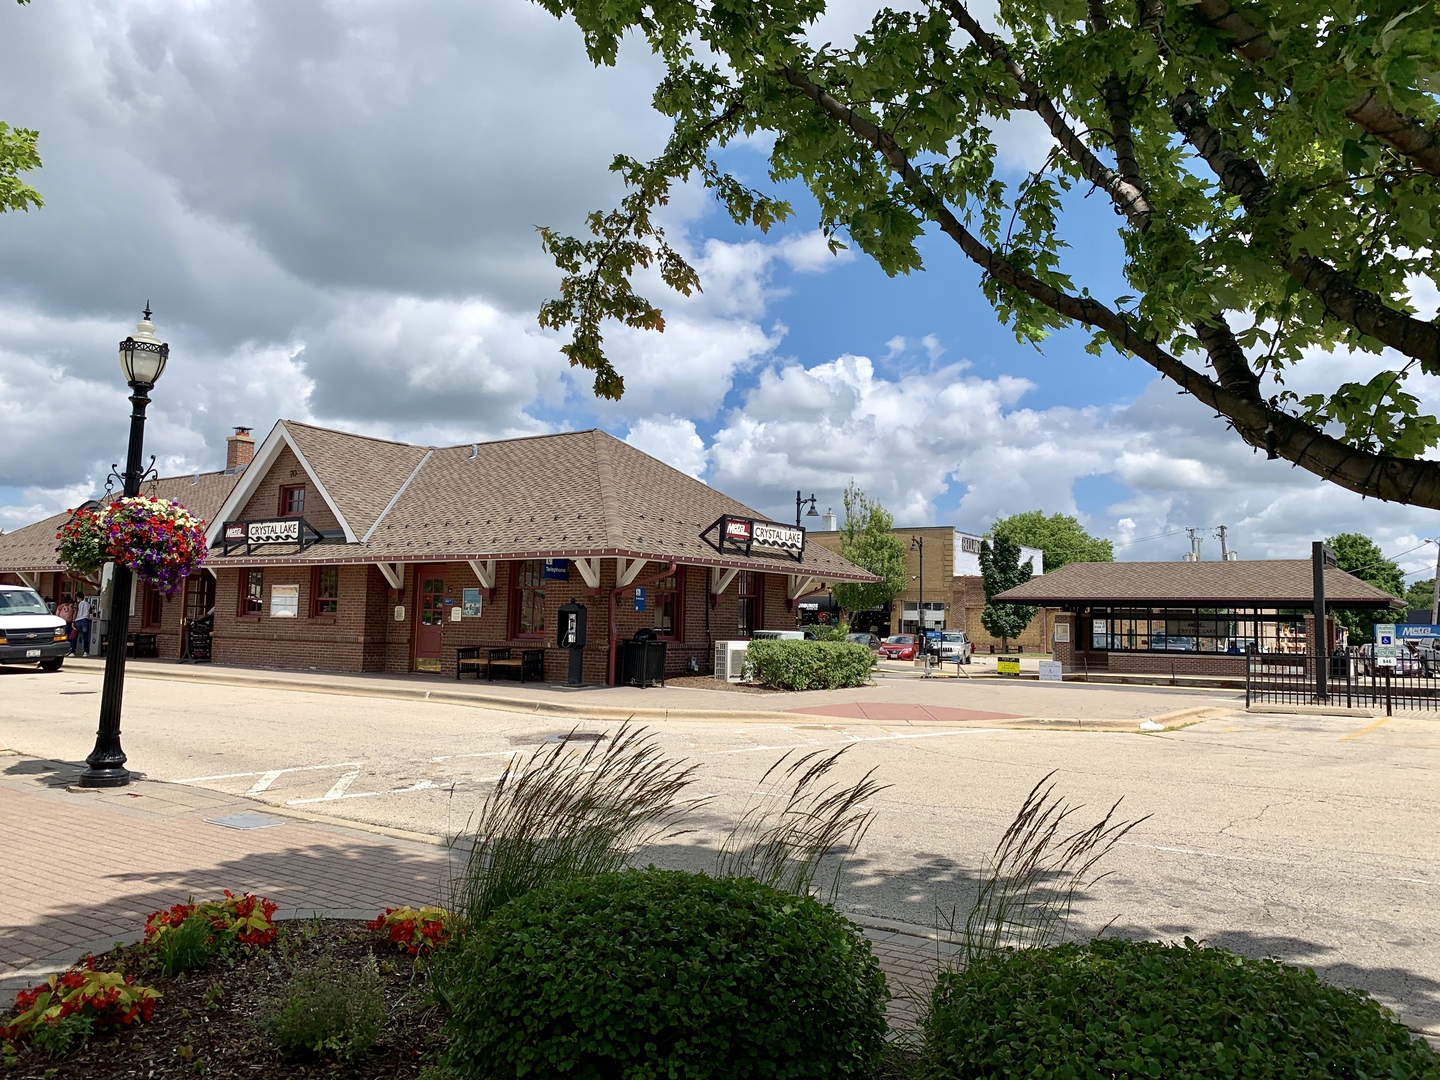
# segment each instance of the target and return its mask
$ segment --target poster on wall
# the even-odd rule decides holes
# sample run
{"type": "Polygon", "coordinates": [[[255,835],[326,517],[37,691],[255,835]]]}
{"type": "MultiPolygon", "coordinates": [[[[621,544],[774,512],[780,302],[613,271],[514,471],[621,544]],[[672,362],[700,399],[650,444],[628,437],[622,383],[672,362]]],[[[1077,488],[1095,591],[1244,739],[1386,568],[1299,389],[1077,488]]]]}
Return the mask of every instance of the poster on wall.
{"type": "Polygon", "coordinates": [[[569,581],[569,559],[546,559],[543,568],[543,580],[569,581]]]}
{"type": "Polygon", "coordinates": [[[464,618],[476,618],[482,615],[482,601],[481,590],[477,588],[463,588],[462,593],[462,612],[464,618]]]}
{"type": "Polygon", "coordinates": [[[1053,628],[1053,641],[1060,643],[1067,643],[1070,639],[1070,625],[1067,623],[1056,623],[1053,628]]]}
{"type": "Polygon", "coordinates": [[[270,608],[270,617],[285,618],[294,618],[298,616],[299,584],[293,585],[273,585],[270,608]]]}

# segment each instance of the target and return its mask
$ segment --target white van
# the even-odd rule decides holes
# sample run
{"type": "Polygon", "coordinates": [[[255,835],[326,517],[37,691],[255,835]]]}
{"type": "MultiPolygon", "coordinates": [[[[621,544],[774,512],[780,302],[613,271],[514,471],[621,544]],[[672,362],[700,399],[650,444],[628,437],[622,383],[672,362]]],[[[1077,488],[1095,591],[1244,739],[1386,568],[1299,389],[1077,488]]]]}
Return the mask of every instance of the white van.
{"type": "Polygon", "coordinates": [[[69,628],[63,619],[51,613],[43,599],[32,588],[0,584],[0,663],[37,664],[45,671],[59,670],[70,650],[68,638],[69,628]]]}

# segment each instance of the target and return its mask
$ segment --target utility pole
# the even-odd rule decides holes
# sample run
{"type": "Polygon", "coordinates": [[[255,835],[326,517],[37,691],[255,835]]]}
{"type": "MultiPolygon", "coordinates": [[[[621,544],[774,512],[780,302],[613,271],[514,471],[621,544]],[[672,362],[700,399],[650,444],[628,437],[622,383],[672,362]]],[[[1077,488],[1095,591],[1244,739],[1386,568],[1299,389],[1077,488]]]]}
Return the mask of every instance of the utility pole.
{"type": "Polygon", "coordinates": [[[1221,546],[1221,561],[1229,561],[1229,554],[1227,544],[1227,526],[1223,525],[1216,526],[1214,535],[1218,538],[1221,546]]]}
{"type": "Polygon", "coordinates": [[[1196,562],[1201,561],[1201,539],[1197,534],[1199,529],[1187,527],[1186,531],[1190,541],[1191,549],[1184,561],[1196,562]]]}
{"type": "Polygon", "coordinates": [[[1436,575],[1434,586],[1431,615],[1431,621],[1432,625],[1440,623],[1440,538],[1431,541],[1437,545],[1436,575]]]}

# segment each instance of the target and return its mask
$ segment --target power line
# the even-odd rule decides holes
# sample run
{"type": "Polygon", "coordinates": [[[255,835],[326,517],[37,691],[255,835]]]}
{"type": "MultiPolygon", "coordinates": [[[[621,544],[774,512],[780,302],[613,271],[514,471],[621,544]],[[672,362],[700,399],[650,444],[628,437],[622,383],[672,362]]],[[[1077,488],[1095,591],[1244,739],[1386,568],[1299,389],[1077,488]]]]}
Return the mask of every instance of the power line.
{"type": "Polygon", "coordinates": [[[1186,529],[1182,528],[1173,531],[1140,538],[1133,539],[1128,541],[1113,543],[1112,547],[1125,547],[1140,543],[1163,538],[1180,535],[1186,532],[1186,529]]]}

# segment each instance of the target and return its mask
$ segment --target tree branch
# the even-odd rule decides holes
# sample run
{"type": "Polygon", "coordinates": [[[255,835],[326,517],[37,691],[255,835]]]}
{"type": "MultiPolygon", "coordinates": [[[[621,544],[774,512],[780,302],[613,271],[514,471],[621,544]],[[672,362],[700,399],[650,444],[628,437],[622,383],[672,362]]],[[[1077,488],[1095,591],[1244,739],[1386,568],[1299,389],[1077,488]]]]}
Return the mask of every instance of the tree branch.
{"type": "MultiPolygon", "coordinates": [[[[1369,91],[1346,106],[1345,114],[1350,120],[1388,144],[1428,173],[1440,177],[1440,135],[1379,100],[1375,91],[1369,91]]],[[[1252,64],[1259,64],[1275,58],[1278,53],[1268,34],[1233,9],[1227,0],[1199,0],[1191,6],[1196,16],[1227,39],[1230,48],[1252,64]]]]}
{"type": "MultiPolygon", "coordinates": [[[[1141,177],[1135,151],[1128,94],[1113,69],[1101,88],[1111,127],[1111,139],[1116,155],[1117,167],[1122,177],[1142,191],[1145,186],[1141,177]]],[[[1106,33],[1111,27],[1111,23],[1105,10],[1103,0],[1088,0],[1091,23],[1095,33],[1106,33]]]]}
{"type": "Polygon", "coordinates": [[[1124,317],[1093,298],[1074,296],[1035,278],[997,255],[968,231],[919,173],[890,133],[832,96],[803,73],[788,67],[777,72],[786,82],[879,153],[914,196],[918,204],[961,249],[972,260],[995,279],[1068,318],[1104,331],[1117,347],[1136,356],[1231,421],[1236,430],[1251,446],[1271,448],[1280,456],[1333,483],[1368,496],[1440,509],[1440,463],[1419,459],[1406,459],[1360,450],[1291,415],[1209,378],[1176,358],[1155,341],[1138,334],[1124,317]]]}
{"type": "MultiPolygon", "coordinates": [[[[1427,373],[1440,375],[1440,327],[1389,307],[1377,295],[1355,286],[1349,277],[1326,261],[1302,251],[1281,256],[1284,269],[1309,292],[1317,297],[1331,316],[1418,361],[1427,373]]],[[[1247,213],[1257,212],[1272,189],[1259,164],[1225,147],[1221,133],[1210,124],[1203,105],[1194,91],[1186,91],[1172,103],[1171,113],[1177,128],[1208,164],[1226,190],[1239,198],[1247,213]]]]}
{"type": "Polygon", "coordinates": [[[955,20],[990,57],[1004,67],[1031,106],[1069,157],[1078,164],[1086,177],[1108,194],[1117,211],[1142,232],[1148,228],[1153,209],[1142,187],[1100,161],[1068,123],[1050,98],[1026,76],[1005,45],[982,27],[970,14],[961,0],[945,0],[945,6],[955,20]]]}

